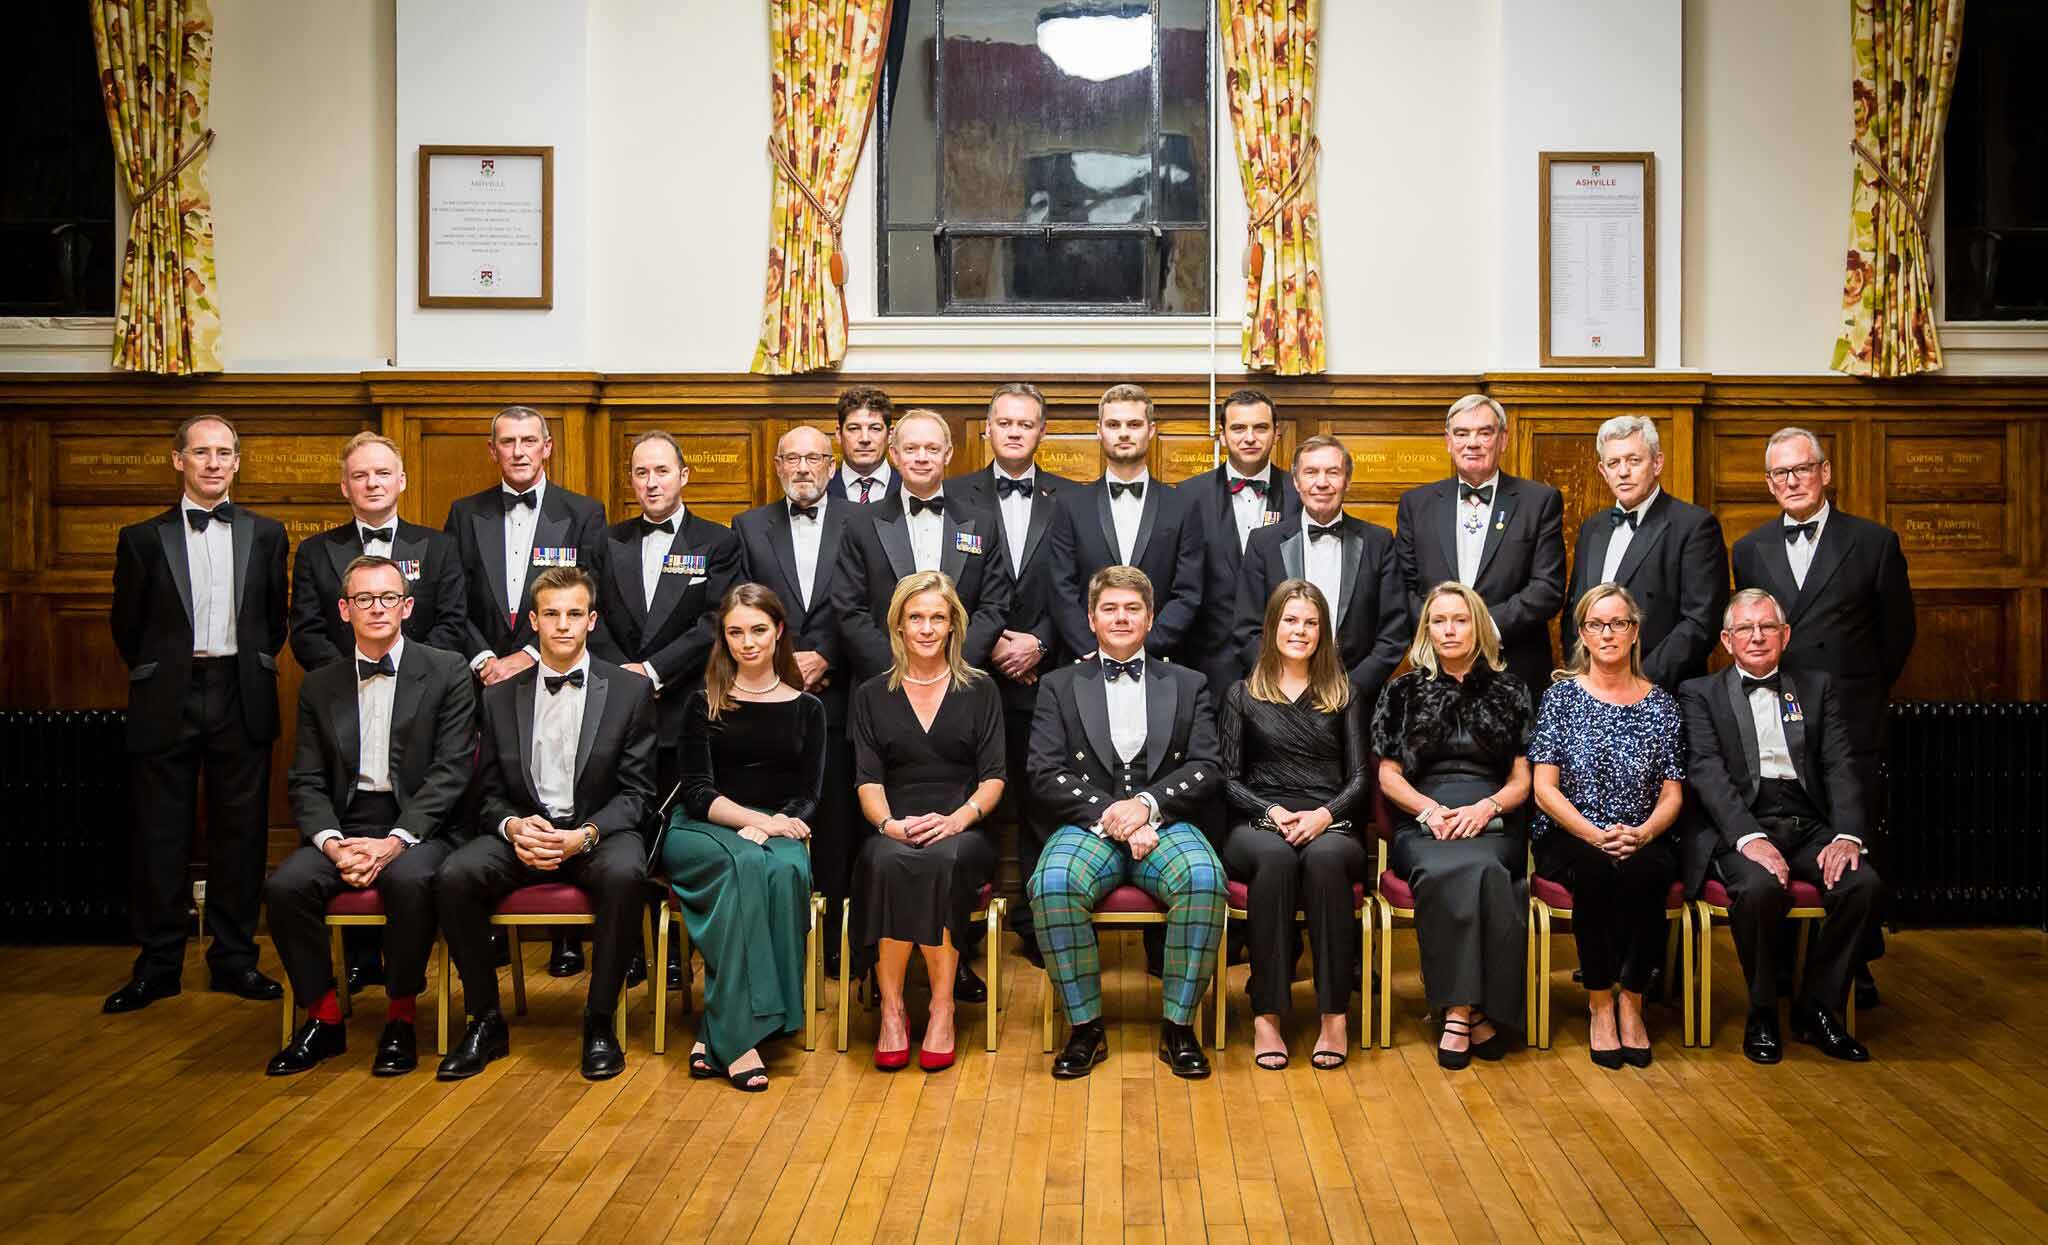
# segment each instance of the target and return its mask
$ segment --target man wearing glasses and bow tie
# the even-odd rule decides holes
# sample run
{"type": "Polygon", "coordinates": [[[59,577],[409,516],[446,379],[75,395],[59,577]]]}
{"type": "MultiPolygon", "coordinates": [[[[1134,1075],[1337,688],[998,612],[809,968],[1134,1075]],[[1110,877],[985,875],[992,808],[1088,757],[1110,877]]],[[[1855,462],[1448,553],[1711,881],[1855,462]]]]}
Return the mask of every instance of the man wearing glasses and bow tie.
{"type": "Polygon", "coordinates": [[[1533,694],[1548,686],[1555,663],[1548,626],[1563,605],[1567,566],[1562,534],[1563,497],[1555,488],[1500,471],[1507,430],[1505,411],[1493,398],[1472,393],[1452,404],[1445,419],[1445,442],[1455,474],[1451,479],[1407,490],[1398,502],[1395,546],[1414,613],[1419,611],[1424,594],[1439,583],[1456,580],[1476,590],[1489,608],[1508,667],[1533,694]]]}

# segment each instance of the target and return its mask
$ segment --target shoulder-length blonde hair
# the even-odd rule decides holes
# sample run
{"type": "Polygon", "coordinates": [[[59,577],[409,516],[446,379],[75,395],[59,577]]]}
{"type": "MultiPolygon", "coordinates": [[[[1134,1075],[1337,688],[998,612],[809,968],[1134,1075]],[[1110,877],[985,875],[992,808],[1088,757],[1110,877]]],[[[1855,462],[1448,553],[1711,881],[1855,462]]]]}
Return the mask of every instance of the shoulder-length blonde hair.
{"type": "Polygon", "coordinates": [[[1320,713],[1333,714],[1343,710],[1351,695],[1351,685],[1337,654],[1330,609],[1322,591],[1307,579],[1295,578],[1283,581],[1273,591],[1265,608],[1260,652],[1247,682],[1247,691],[1255,699],[1272,703],[1289,703],[1280,686],[1282,663],[1277,641],[1277,630],[1289,602],[1307,601],[1318,613],[1318,644],[1308,663],[1308,683],[1314,706],[1320,713]]]}
{"type": "Polygon", "coordinates": [[[1428,623],[1431,606],[1439,597],[1456,596],[1464,602],[1471,614],[1480,659],[1491,669],[1497,671],[1506,668],[1500,653],[1500,636],[1485,602],[1475,590],[1458,581],[1446,581],[1433,587],[1423,598],[1418,613],[1417,630],[1407,655],[1411,663],[1432,678],[1440,674],[1440,666],[1428,623]]]}
{"type": "Polygon", "coordinates": [[[772,590],[758,583],[744,582],[729,588],[716,613],[717,627],[706,669],[704,685],[708,719],[713,721],[736,704],[732,691],[738,668],[725,635],[725,623],[734,610],[742,607],[755,609],[768,617],[778,630],[771,664],[780,680],[799,690],[804,687],[804,679],[794,657],[794,644],[785,607],[772,590]]]}
{"type": "Polygon", "coordinates": [[[891,692],[902,687],[908,655],[903,633],[904,619],[910,599],[925,593],[939,593],[946,604],[949,626],[945,646],[945,660],[955,685],[971,685],[986,676],[965,663],[962,653],[968,622],[967,613],[951,578],[942,571],[918,571],[900,579],[891,597],[887,621],[892,660],[887,686],[891,692]]]}
{"type": "Polygon", "coordinates": [[[1566,665],[1553,671],[1550,678],[1553,683],[1564,681],[1587,673],[1591,666],[1590,649],[1582,634],[1591,610],[1600,603],[1611,598],[1618,598],[1625,604],[1630,624],[1629,670],[1638,679],[1646,678],[1641,659],[1641,631],[1642,611],[1632,593],[1620,584],[1611,581],[1602,583],[1587,591],[1579,600],[1573,611],[1571,624],[1574,634],[1579,637],[1573,655],[1566,665]]]}

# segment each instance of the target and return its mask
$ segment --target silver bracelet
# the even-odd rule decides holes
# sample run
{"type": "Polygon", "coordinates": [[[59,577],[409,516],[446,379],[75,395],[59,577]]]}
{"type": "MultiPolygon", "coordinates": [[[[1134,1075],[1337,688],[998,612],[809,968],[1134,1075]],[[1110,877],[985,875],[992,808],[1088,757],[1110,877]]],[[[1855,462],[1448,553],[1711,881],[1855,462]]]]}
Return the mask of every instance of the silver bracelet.
{"type": "Polygon", "coordinates": [[[977,820],[985,819],[987,814],[973,797],[969,796],[966,800],[966,804],[974,810],[977,820]]]}

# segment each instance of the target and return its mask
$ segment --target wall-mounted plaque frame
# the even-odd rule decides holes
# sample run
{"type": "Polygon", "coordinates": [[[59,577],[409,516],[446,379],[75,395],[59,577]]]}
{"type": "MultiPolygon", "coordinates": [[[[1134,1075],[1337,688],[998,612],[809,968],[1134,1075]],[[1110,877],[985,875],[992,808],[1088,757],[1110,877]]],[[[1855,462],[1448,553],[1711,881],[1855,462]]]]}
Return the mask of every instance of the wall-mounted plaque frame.
{"type": "Polygon", "coordinates": [[[1539,154],[1539,286],[1542,366],[1655,366],[1655,156],[1649,152],[1543,152],[1539,154]]]}
{"type": "Polygon", "coordinates": [[[552,308],[553,212],[553,147],[422,145],[419,149],[418,306],[425,308],[491,308],[546,309],[552,308]]]}

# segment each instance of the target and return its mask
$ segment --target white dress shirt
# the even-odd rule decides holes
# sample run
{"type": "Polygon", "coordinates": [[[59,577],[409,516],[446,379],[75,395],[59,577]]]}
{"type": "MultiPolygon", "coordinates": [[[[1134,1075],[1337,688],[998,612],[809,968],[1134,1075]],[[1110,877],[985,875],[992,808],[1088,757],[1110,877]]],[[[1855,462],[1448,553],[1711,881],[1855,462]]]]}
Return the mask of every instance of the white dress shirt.
{"type": "MultiPolygon", "coordinates": [[[[676,534],[662,531],[658,528],[645,526],[644,521],[649,517],[642,512],[643,528],[640,545],[644,606],[651,609],[662,575],[664,562],[673,545],[676,534]]],[[[679,531],[685,520],[685,510],[681,505],[665,519],[679,531]]]]}
{"type": "MultiPolygon", "coordinates": [[[[358,720],[358,772],[354,786],[356,791],[392,793],[390,734],[397,682],[395,674],[357,680],[358,720]]],[[[401,633],[388,654],[394,670],[402,663],[405,641],[401,633]]],[[[327,839],[344,837],[338,828],[328,828],[315,835],[312,846],[323,849],[327,839]]],[[[410,846],[418,841],[410,832],[394,828],[391,833],[410,846]]],[[[373,661],[357,646],[353,651],[353,661],[373,661]]]]}
{"type": "MultiPolygon", "coordinates": [[[[906,526],[912,550],[915,569],[921,572],[940,569],[944,520],[943,513],[926,510],[910,514],[911,495],[906,491],[900,494],[906,517],[906,526]]],[[[933,496],[943,498],[942,491],[933,496]]]]}
{"type": "Polygon", "coordinates": [[[395,514],[382,525],[374,525],[375,530],[389,530],[392,534],[392,539],[369,539],[364,535],[373,529],[373,525],[359,517],[355,520],[363,555],[389,558],[393,557],[397,521],[395,514]]]}
{"type": "MultiPolygon", "coordinates": [[[[525,582],[530,566],[538,519],[545,497],[547,482],[544,473],[532,489],[535,501],[534,506],[516,505],[505,511],[503,519],[507,599],[504,605],[508,615],[516,614],[522,601],[525,582]]],[[[508,496],[518,492],[501,483],[501,493],[508,496]]]]}
{"type": "Polygon", "coordinates": [[[1005,479],[1022,479],[1033,486],[1031,492],[1021,495],[1004,494],[998,487],[998,506],[1010,557],[1013,578],[1021,576],[1021,564],[1028,537],[1032,505],[1035,494],[1035,468],[1027,470],[1023,475],[1012,477],[998,464],[991,467],[994,478],[999,481],[1005,479]]]}
{"type": "MultiPolygon", "coordinates": [[[[1822,506],[1811,518],[1817,525],[1810,536],[1788,540],[1786,548],[1787,556],[1796,585],[1802,589],[1831,511],[1830,505],[1824,501],[1822,506]]],[[[1783,526],[1789,528],[1797,525],[1799,521],[1786,514],[1782,516],[1783,526]]]]}
{"type": "Polygon", "coordinates": [[[803,608],[808,611],[813,600],[822,534],[822,525],[830,495],[821,493],[815,505],[816,513],[814,517],[801,517],[791,514],[790,523],[794,555],[798,572],[799,588],[803,596],[803,608]]]}
{"type": "Polygon", "coordinates": [[[1266,498],[1274,487],[1275,471],[1270,463],[1260,472],[1244,477],[1226,467],[1226,485],[1240,479],[1264,481],[1269,493],[1262,494],[1248,487],[1228,496],[1231,502],[1241,554],[1247,545],[1250,535],[1265,524],[1268,505],[1266,498]]]}
{"type": "MultiPolygon", "coordinates": [[[[1453,481],[1459,499],[1455,505],[1456,541],[1458,564],[1458,580],[1470,587],[1479,573],[1493,508],[1476,498],[1463,498],[1464,481],[1454,476],[1453,481]]],[[[1490,488],[1493,501],[1498,503],[1500,477],[1498,472],[1479,487],[1490,488]]]]}
{"type": "MultiPolygon", "coordinates": [[[[1340,607],[1343,551],[1341,537],[1314,539],[1309,536],[1309,529],[1319,526],[1304,507],[1301,516],[1304,576],[1321,591],[1333,613],[1340,607]]],[[[1334,634],[1337,619],[1332,617],[1328,622],[1334,634]]],[[[1341,514],[1332,523],[1342,523],[1341,514]]]]}
{"type": "MultiPolygon", "coordinates": [[[[1132,553],[1141,523],[1145,503],[1143,499],[1130,493],[1112,497],[1110,505],[1120,564],[1132,564],[1132,553]]],[[[1117,481],[1114,476],[1105,476],[1105,488],[1111,483],[1143,483],[1147,493],[1158,486],[1149,480],[1149,469],[1141,471],[1133,481],[1117,481]]]]}
{"type": "MultiPolygon", "coordinates": [[[[1148,738],[1147,699],[1143,674],[1136,678],[1105,679],[1106,698],[1112,745],[1122,762],[1130,763],[1143,752],[1148,738]]],[[[1157,803],[1147,791],[1136,796],[1148,807],[1151,823],[1156,824],[1160,816],[1157,803]]],[[[1142,651],[1134,657],[1145,660],[1142,651]]]]}
{"type": "MultiPolygon", "coordinates": [[[[1767,688],[1757,687],[1746,693],[1758,743],[1758,773],[1761,778],[1798,782],[1798,775],[1790,754],[1782,719],[1781,700],[1767,688]]],[[[1739,837],[1736,844],[1738,850],[1754,839],[1767,837],[1761,833],[1753,833],[1739,837]]],[[[1846,838],[1861,845],[1862,840],[1854,835],[1838,834],[1835,838],[1846,838]]],[[[1777,673],[1776,669],[1762,675],[1751,677],[1768,678],[1777,673]]]]}
{"type": "Polygon", "coordinates": [[[528,761],[535,790],[547,815],[559,822],[574,814],[575,763],[585,706],[590,660],[587,649],[569,670],[555,670],[542,658],[534,688],[533,751],[528,761]],[[583,670],[587,687],[564,684],[555,692],[548,691],[546,678],[564,675],[583,670]]]}
{"type": "MultiPolygon", "coordinates": [[[[867,476],[873,480],[868,499],[869,503],[881,501],[886,493],[891,477],[891,468],[885,457],[867,476]]],[[[840,470],[841,481],[849,500],[858,504],[861,496],[859,482],[863,475],[848,464],[842,463],[840,470]]]]}
{"type": "Polygon", "coordinates": [[[1635,516],[1635,525],[1625,522],[1613,528],[1603,564],[1601,582],[1614,582],[1620,566],[1640,524],[1646,516],[1649,508],[1661,493],[1661,486],[1655,486],[1646,498],[1628,511],[1635,516]]]}
{"type": "MultiPolygon", "coordinates": [[[[181,512],[181,521],[186,521],[186,542],[193,611],[193,655],[199,657],[234,656],[238,651],[233,603],[234,559],[231,522],[217,520],[209,522],[203,532],[193,531],[181,512]]],[[[210,510],[185,496],[182,512],[210,510]]]]}

